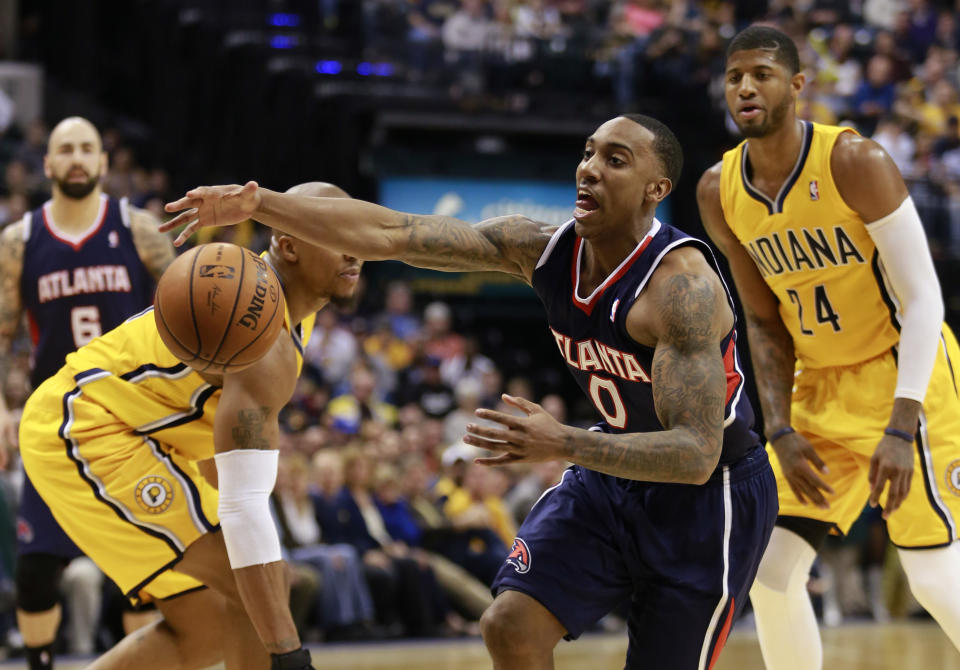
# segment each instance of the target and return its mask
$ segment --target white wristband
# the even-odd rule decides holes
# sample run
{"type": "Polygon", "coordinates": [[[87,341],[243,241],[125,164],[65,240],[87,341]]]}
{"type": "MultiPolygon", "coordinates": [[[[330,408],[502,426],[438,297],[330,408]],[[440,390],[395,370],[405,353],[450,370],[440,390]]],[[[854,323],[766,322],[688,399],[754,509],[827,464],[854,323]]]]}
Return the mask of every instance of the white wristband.
{"type": "Polygon", "coordinates": [[[219,517],[231,567],[235,569],[255,565],[260,565],[281,560],[280,542],[269,510],[269,498],[276,481],[278,466],[278,450],[232,450],[215,455],[218,478],[219,498],[219,517]]]}

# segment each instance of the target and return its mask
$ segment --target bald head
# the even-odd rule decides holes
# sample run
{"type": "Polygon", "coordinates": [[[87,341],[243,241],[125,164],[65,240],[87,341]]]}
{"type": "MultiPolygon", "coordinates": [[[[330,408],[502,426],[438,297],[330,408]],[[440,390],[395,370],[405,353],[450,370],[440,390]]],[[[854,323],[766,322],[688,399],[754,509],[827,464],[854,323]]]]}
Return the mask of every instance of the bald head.
{"type": "MultiPolygon", "coordinates": [[[[286,193],[299,196],[318,197],[341,198],[350,198],[351,196],[342,189],[335,185],[324,182],[306,182],[294,186],[287,189],[286,193]]],[[[273,227],[271,230],[272,237],[276,239],[282,236],[294,237],[289,234],[273,227]]]]}
{"type": "Polygon", "coordinates": [[[99,131],[90,121],[82,117],[76,116],[65,118],[56,125],[50,135],[48,152],[53,151],[57,145],[68,138],[72,140],[85,140],[94,142],[97,151],[102,150],[102,140],[99,131]]]}
{"type": "Polygon", "coordinates": [[[345,198],[352,197],[342,189],[332,184],[323,182],[307,182],[290,187],[285,193],[303,196],[318,197],[345,198]]]}
{"type": "Polygon", "coordinates": [[[101,135],[93,124],[81,117],[68,117],[57,124],[51,133],[44,162],[45,175],[54,182],[54,199],[65,197],[78,200],[90,197],[95,198],[99,197],[99,181],[107,166],[107,159],[102,147],[101,135]]]}

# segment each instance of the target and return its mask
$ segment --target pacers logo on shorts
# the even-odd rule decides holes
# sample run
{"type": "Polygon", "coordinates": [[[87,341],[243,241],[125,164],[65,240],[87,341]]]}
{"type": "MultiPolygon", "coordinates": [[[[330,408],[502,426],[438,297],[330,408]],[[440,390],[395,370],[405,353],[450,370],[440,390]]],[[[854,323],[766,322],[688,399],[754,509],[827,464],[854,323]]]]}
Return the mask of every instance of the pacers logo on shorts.
{"type": "Polygon", "coordinates": [[[174,493],[171,483],[163,477],[157,476],[149,476],[141,479],[137,484],[135,494],[136,500],[140,507],[149,513],[158,514],[164,512],[172,504],[174,493]]]}
{"type": "Polygon", "coordinates": [[[520,575],[529,572],[531,564],[531,558],[529,549],[524,540],[518,537],[514,541],[511,552],[506,559],[506,563],[511,564],[520,575]]]}
{"type": "Polygon", "coordinates": [[[947,466],[945,475],[945,482],[948,489],[955,495],[960,496],[960,460],[954,460],[947,466]]]}

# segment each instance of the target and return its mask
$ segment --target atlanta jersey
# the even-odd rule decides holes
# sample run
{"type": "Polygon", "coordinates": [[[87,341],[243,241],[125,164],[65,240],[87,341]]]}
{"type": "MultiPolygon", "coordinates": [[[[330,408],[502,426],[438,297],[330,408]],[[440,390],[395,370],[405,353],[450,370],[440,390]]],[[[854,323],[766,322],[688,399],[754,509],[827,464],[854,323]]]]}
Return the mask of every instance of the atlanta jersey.
{"type": "Polygon", "coordinates": [[[151,304],[155,285],[153,278],[140,259],[132,237],[127,202],[102,195],[95,224],[81,235],[72,235],[60,230],[51,216],[51,202],[26,215],[24,222],[24,259],[20,290],[23,307],[27,313],[34,347],[31,381],[34,388],[62,366],[67,354],[120,324],[128,317],[151,304]]]}
{"type": "MultiPolygon", "coordinates": [[[[700,250],[719,274],[712,252],[703,242],[655,219],[650,230],[633,251],[589,296],[580,297],[579,280],[584,241],[576,233],[572,220],[555,232],[533,272],[533,286],[546,308],[549,326],[567,366],[585,393],[589,396],[611,432],[621,433],[658,431],[664,429],[657,416],[650,377],[654,348],[638,344],[626,331],[626,316],[664,256],[672,250],[684,246],[692,246],[700,250]]],[[[736,347],[736,331],[734,327],[719,344],[727,376],[723,447],[720,464],[734,462],[759,443],[752,429],[753,412],[743,388],[743,377],[736,347]]]]}
{"type": "Polygon", "coordinates": [[[898,303],[885,275],[882,262],[860,216],[843,201],[833,179],[830,164],[832,150],[840,134],[852,129],[803,122],[803,142],[796,165],[773,201],[753,187],[751,182],[748,155],[749,146],[746,141],[723,156],[720,192],[721,204],[727,224],[753,259],[759,271],[779,301],[779,313],[794,342],[795,354],[804,368],[851,365],[877,356],[897,345],[899,338],[898,303]]]}

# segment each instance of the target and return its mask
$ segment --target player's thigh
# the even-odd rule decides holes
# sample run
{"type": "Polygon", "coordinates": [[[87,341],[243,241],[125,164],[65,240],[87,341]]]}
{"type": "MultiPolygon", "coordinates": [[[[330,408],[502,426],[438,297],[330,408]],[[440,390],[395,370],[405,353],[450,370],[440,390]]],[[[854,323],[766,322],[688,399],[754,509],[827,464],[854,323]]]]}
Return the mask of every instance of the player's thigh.
{"type": "Polygon", "coordinates": [[[166,599],[157,601],[157,606],[163,615],[164,622],[176,635],[182,656],[200,664],[201,659],[208,665],[213,665],[223,658],[223,628],[226,612],[224,597],[211,589],[204,588],[192,591],[166,599]]]}
{"type": "MultiPolygon", "coordinates": [[[[572,468],[565,471],[560,483],[542,496],[521,525],[511,551],[494,580],[494,592],[517,591],[535,599],[560,622],[570,638],[575,638],[618,605],[628,598],[633,589],[633,576],[624,554],[618,514],[613,501],[588,490],[581,477],[599,475],[572,468]]],[[[516,599],[510,595],[507,604],[516,599]]]]}
{"type": "Polygon", "coordinates": [[[960,520],[960,397],[957,390],[957,356],[960,352],[950,352],[956,345],[948,346],[952,339],[942,341],[924,402],[914,443],[915,460],[910,492],[899,510],[894,513],[888,521],[891,540],[898,546],[909,548],[932,547],[947,544],[957,539],[960,520]]]}

